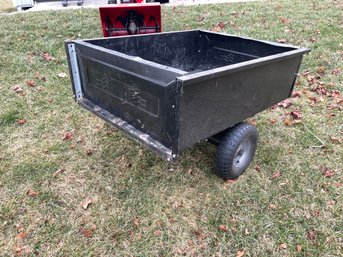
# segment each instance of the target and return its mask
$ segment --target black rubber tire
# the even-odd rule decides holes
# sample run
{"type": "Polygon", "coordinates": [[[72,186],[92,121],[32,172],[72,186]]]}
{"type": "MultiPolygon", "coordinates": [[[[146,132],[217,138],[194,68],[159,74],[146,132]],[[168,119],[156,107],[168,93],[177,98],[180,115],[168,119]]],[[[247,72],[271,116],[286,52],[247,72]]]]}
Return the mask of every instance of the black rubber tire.
{"type": "Polygon", "coordinates": [[[216,157],[216,174],[220,177],[224,179],[233,179],[237,178],[247,169],[251,162],[255,154],[257,146],[258,136],[257,129],[253,125],[246,123],[238,123],[233,127],[229,129],[223,138],[221,142],[217,148],[216,157]]]}

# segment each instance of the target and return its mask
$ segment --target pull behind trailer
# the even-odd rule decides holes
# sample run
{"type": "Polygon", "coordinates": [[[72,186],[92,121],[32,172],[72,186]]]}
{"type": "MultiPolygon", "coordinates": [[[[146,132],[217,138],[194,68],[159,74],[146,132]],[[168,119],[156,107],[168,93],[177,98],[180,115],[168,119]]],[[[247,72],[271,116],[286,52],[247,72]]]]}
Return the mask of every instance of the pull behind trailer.
{"type": "Polygon", "coordinates": [[[132,138],[169,161],[175,161],[182,151],[207,138],[218,144],[216,159],[216,174],[225,179],[236,178],[246,170],[254,155],[257,144],[257,132],[255,127],[242,121],[289,97],[292,91],[303,55],[310,49],[200,30],[141,35],[69,41],[65,43],[75,100],[83,107],[109,123],[125,132],[132,138]]]}

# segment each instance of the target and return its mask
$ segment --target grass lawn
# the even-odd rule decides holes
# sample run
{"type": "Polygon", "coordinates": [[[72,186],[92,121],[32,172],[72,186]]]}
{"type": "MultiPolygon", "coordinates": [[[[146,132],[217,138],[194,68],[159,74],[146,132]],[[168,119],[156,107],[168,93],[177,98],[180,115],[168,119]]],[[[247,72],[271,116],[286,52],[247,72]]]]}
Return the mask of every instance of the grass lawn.
{"type": "Polygon", "coordinates": [[[73,99],[63,42],[67,39],[102,37],[98,11],[93,9],[0,15],[0,256],[220,256],[343,256],[342,174],[343,158],[343,2],[338,0],[314,1],[306,0],[300,1],[274,1],[163,8],[163,27],[165,31],[193,29],[197,28],[219,30],[229,33],[261,39],[286,42],[311,48],[312,52],[305,56],[291,102],[267,110],[251,118],[259,130],[260,140],[255,159],[246,173],[233,183],[225,182],[213,175],[215,147],[205,142],[200,143],[183,154],[177,165],[172,166],[77,105],[73,99]],[[225,25],[222,29],[217,25],[220,20],[225,25]]]}

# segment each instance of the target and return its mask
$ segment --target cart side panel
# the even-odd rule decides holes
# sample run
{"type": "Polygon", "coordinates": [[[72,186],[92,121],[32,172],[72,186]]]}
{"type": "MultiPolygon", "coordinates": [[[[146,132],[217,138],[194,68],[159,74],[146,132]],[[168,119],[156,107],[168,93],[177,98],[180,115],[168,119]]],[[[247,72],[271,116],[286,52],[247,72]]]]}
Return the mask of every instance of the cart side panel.
{"type": "MultiPolygon", "coordinates": [[[[86,46],[75,44],[78,65],[82,88],[83,98],[91,102],[96,108],[99,107],[111,114],[121,119],[140,131],[147,134],[168,148],[172,146],[172,142],[174,130],[173,122],[174,114],[174,110],[173,106],[175,99],[175,81],[168,84],[151,78],[138,73],[131,72],[123,68],[125,60],[120,57],[110,53],[97,50],[86,46]]],[[[93,112],[98,112],[94,109],[93,112]]]]}
{"type": "Polygon", "coordinates": [[[235,72],[229,73],[223,76],[211,76],[207,79],[193,83],[188,81],[184,84],[181,98],[180,109],[179,151],[181,151],[191,146],[195,143],[212,136],[228,128],[289,97],[297,74],[302,57],[298,56],[283,60],[279,60],[269,63],[263,65],[255,66],[235,72]]]}

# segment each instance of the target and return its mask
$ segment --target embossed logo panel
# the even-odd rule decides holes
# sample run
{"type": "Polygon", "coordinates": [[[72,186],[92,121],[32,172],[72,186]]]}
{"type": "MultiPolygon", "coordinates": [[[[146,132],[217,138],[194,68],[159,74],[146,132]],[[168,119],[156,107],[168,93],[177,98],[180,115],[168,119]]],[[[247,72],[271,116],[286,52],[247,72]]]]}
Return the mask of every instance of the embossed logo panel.
{"type": "Polygon", "coordinates": [[[83,60],[86,68],[87,86],[101,91],[117,99],[123,105],[127,104],[142,111],[146,112],[154,116],[159,116],[159,98],[151,93],[142,90],[142,86],[147,83],[151,84],[153,82],[148,82],[143,79],[125,72],[114,66],[87,58],[83,60]]]}

